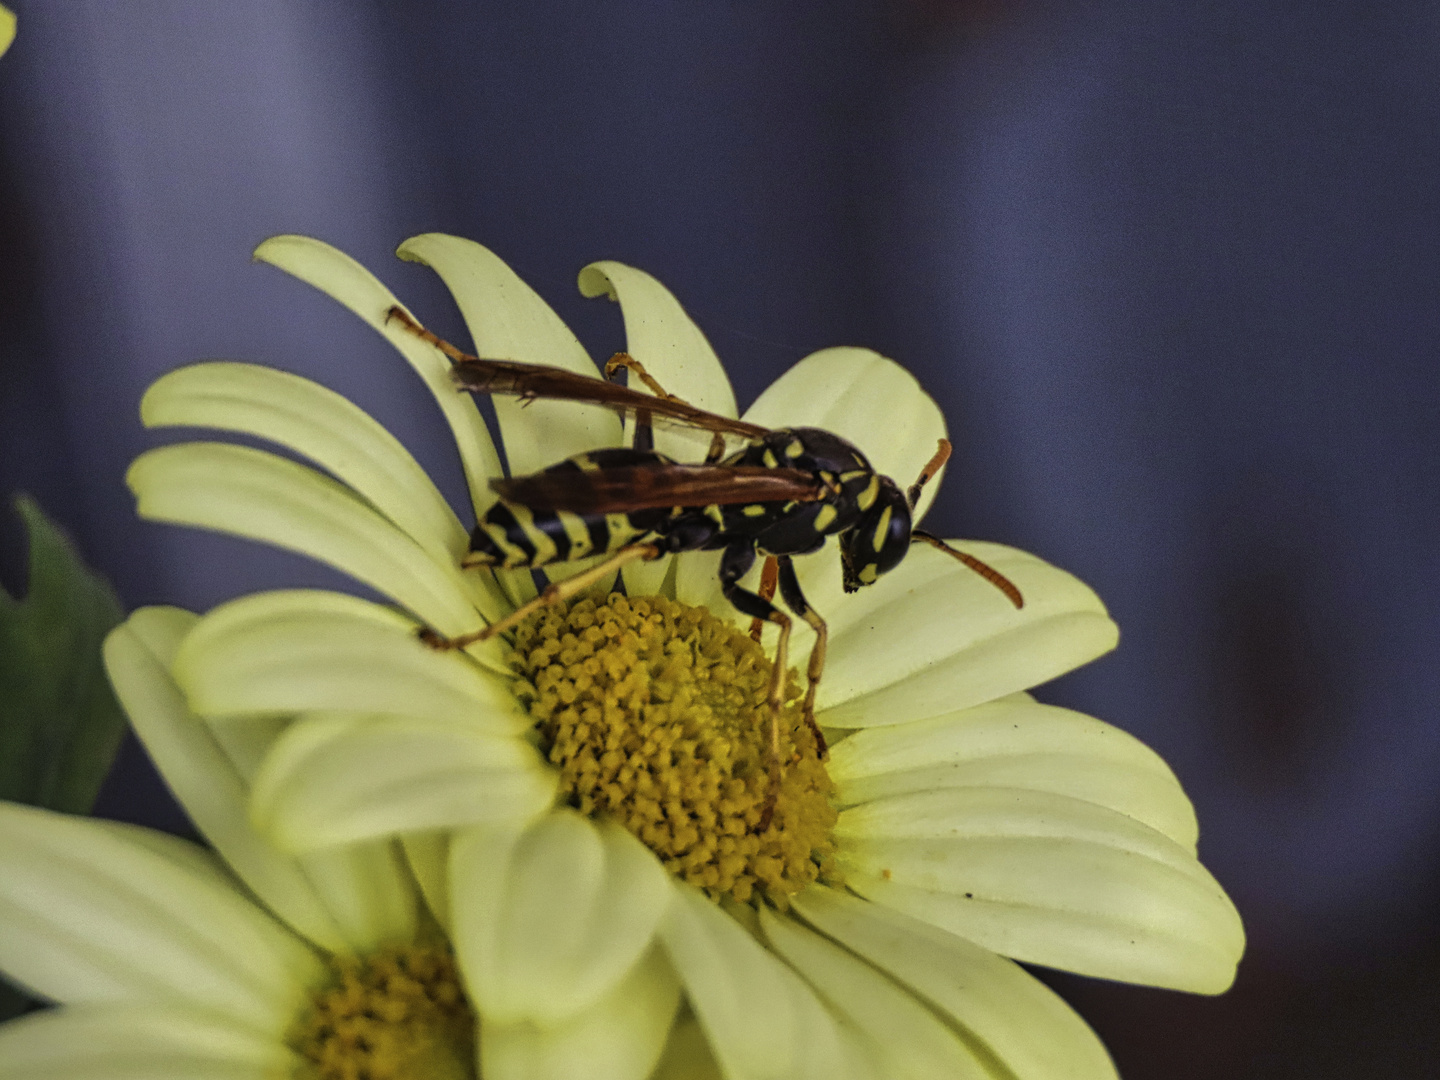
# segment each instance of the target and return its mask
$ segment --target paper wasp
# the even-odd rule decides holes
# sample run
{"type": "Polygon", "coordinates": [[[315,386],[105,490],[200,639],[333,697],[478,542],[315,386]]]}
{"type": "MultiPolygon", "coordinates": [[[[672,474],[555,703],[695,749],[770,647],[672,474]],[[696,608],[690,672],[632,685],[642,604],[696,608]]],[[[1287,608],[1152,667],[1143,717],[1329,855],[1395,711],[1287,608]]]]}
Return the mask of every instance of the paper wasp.
{"type": "Polygon", "coordinates": [[[825,660],[828,629],[801,591],[791,558],[819,550],[833,534],[838,539],[845,592],[870,584],[900,563],[913,542],[924,542],[950,554],[997,587],[1019,609],[1024,599],[1014,584],[989,565],[912,526],[912,513],[923,487],[948,460],[951,445],[944,439],[915,482],[903,491],[894,480],[875,471],[859,449],[830,431],[805,427],[772,429],[706,412],[666,393],[638,362],[623,352],[610,358],[602,381],[553,367],[477,358],[436,337],[396,306],[387,315],[450,357],[456,387],[475,393],[592,403],[635,417],[633,445],[582,453],[532,475],[490,480],[499,497],[474,528],[465,565],[529,569],[599,555],[610,556],[583,572],[552,584],[512,614],[475,633],[447,639],[426,631],[421,636],[434,648],[459,648],[510,629],[541,607],[569,598],[630,562],[686,551],[721,550],[719,577],[726,600],[758,625],[774,622],[779,632],[769,690],[770,791],[760,826],[767,826],[779,785],[779,719],[792,619],[771,602],[776,584],[787,608],[816,631],[802,713],[824,757],[826,744],[814,719],[814,703],[825,660]],[[681,464],[653,450],[652,424],[658,420],[711,433],[710,449],[702,464],[681,464]],[[760,593],[739,585],[759,554],[767,560],[760,593]],[[610,381],[623,368],[653,391],[653,396],[610,381]],[[726,437],[745,440],[742,447],[726,456],[726,437]]]}

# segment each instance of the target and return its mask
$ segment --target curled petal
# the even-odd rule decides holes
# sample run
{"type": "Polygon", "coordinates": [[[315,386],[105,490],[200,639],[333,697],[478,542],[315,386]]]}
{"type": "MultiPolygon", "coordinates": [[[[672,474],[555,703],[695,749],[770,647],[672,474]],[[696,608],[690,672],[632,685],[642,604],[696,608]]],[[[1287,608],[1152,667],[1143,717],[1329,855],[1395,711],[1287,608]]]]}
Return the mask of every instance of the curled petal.
{"type": "Polygon", "coordinates": [[[456,947],[475,1003],[483,1018],[504,1023],[532,1021],[543,1026],[560,1023],[590,1008],[615,987],[648,947],[672,894],[671,880],[656,858],[625,829],[613,823],[597,824],[570,810],[556,810],[524,828],[478,827],[456,837],[451,854],[451,902],[456,947]]]}
{"type": "MultiPolygon", "coordinates": [[[[316,955],[215,870],[201,870],[195,858],[177,857],[110,825],[13,804],[0,804],[0,860],[7,871],[0,879],[0,970],[39,996],[60,1002],[164,1002],[205,1009],[247,1030],[279,1035],[290,1024],[307,988],[324,974],[316,955]]],[[[159,840],[168,848],[181,841],[159,840]]]]}
{"type": "MultiPolygon", "coordinates": [[[[731,418],[737,415],[735,398],[728,377],[708,341],[671,293],[649,274],[616,261],[590,263],[579,275],[579,290],[588,297],[607,296],[621,305],[626,329],[626,350],[667,393],[701,409],[731,418]]],[[[704,433],[671,431],[661,428],[655,432],[655,449],[681,461],[700,460],[709,445],[704,433]]],[[[658,594],[670,568],[670,556],[650,562],[632,564],[622,572],[632,595],[658,594]]],[[[642,380],[632,375],[628,384],[632,389],[649,392],[642,380]]],[[[633,434],[633,420],[626,423],[624,437],[627,445],[633,434]]]]}
{"type": "Polygon", "coordinates": [[[526,741],[449,721],[383,716],[318,714],[297,719],[277,741],[254,781],[251,811],[255,824],[285,850],[307,850],[420,831],[486,822],[525,821],[545,811],[554,800],[557,777],[526,741]]]}
{"type": "Polygon", "coordinates": [[[822,724],[835,727],[864,727],[908,722],[962,709],[1038,685],[1111,650],[1119,635],[1096,594],[1076,578],[1027,553],[996,544],[951,541],[1008,577],[1024,595],[1024,608],[1017,609],[996,587],[959,562],[928,546],[914,549],[902,564],[873,585],[821,607],[823,589],[811,601],[831,625],[830,651],[818,699],[822,724]]]}
{"type": "Polygon", "coordinates": [[[584,1011],[556,1025],[541,1025],[529,1022],[506,1024],[485,1018],[480,1035],[481,1074],[489,1080],[643,1080],[651,1075],[666,1043],[666,1037],[679,1004],[680,988],[673,970],[658,949],[651,949],[618,984],[584,1011]]]}
{"type": "MultiPolygon", "coordinates": [[[[583,347],[552,309],[496,255],[474,241],[432,232],[409,238],[396,251],[401,258],[428,265],[442,278],[462,312],[478,357],[553,365],[596,378],[599,374],[583,347]]],[[[528,475],[571,455],[620,443],[619,419],[607,410],[583,404],[547,401],[524,403],[512,397],[497,396],[494,405],[512,475],[528,475]]]]}
{"type": "Polygon", "coordinates": [[[955,787],[1008,787],[1047,791],[1088,801],[1119,811],[1155,829],[1193,853],[1199,830],[1193,808],[1170,769],[1160,756],[1129,734],[1084,714],[1039,703],[1022,693],[991,703],[913,723],[863,729],[833,747],[828,772],[837,785],[840,805],[848,806],[902,794],[955,787]]]}
{"type": "Polygon", "coordinates": [[[898,795],[842,811],[835,830],[847,887],[863,896],[970,939],[1005,956],[1094,976],[1203,993],[1219,993],[1230,986],[1245,940],[1238,915],[1225,893],[1187,849],[1130,817],[1089,802],[1041,791],[980,787],[898,795]]]}
{"type": "Polygon", "coordinates": [[[829,888],[811,888],[794,899],[795,909],[809,924],[890,975],[939,1012],[984,1060],[1000,1063],[1007,1075],[1023,1080],[1115,1080],[1115,1070],[1100,1039],[1060,997],[1018,965],[970,942],[890,909],[829,888]]]}
{"type": "Polygon", "coordinates": [[[269,263],[314,286],[351,310],[394,345],[421,377],[439,405],[455,437],[477,516],[495,500],[487,481],[501,474],[499,457],[472,398],[457,391],[449,375],[450,363],[438,350],[386,317],[392,307],[400,306],[393,294],[359,263],[326,243],[304,236],[282,234],[265,241],[254,252],[255,259],[269,263]]]}
{"type": "Polygon", "coordinates": [[[797,975],[745,931],[740,924],[692,886],[680,885],[661,925],[660,937],[727,1080],[824,1080],[861,1075],[867,1063],[860,1060],[814,992],[797,975]]]}
{"type": "Polygon", "coordinates": [[[358,598],[317,590],[288,590],[253,594],[217,607],[198,622],[177,651],[172,671],[195,712],[208,717],[259,717],[313,710],[343,710],[411,716],[513,735],[530,725],[506,680],[458,653],[433,651],[416,637],[416,625],[402,614],[358,598]]]}
{"type": "Polygon", "coordinates": [[[138,499],[138,512],[145,518],[218,530],[299,552],[336,567],[395,600],[444,635],[457,636],[485,625],[467,597],[473,594],[456,565],[438,560],[346,487],[310,468],[269,453],[224,443],[193,443],[165,446],[142,454],[130,467],[126,480],[138,499]]]}
{"type": "Polygon", "coordinates": [[[171,1001],[162,1005],[127,1003],[80,1004],[34,1013],[0,1026],[0,1080],[154,1080],[159,1077],[182,1077],[186,1080],[269,1080],[294,1074],[302,1061],[279,1037],[256,1035],[213,1015],[171,1001]]]}

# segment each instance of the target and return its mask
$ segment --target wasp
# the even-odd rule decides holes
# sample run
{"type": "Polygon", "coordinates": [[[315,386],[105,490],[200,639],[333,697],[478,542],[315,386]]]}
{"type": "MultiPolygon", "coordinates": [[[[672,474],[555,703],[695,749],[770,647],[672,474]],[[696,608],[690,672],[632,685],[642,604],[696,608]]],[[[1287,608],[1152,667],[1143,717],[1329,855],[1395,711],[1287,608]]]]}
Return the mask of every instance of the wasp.
{"type": "Polygon", "coordinates": [[[627,353],[618,353],[606,364],[604,381],[553,367],[475,357],[432,334],[396,305],[387,315],[449,357],[456,387],[473,393],[592,403],[634,417],[633,445],[579,454],[532,475],[490,480],[498,498],[475,526],[464,565],[516,570],[606,555],[588,570],[551,584],[507,617],[473,633],[448,639],[424,630],[421,638],[436,649],[460,648],[509,630],[542,607],[570,598],[628,563],[686,551],[720,550],[719,578],[723,594],[736,609],[754,619],[753,637],[766,622],[779,627],[774,663],[767,691],[770,791],[760,825],[767,826],[780,783],[779,719],[792,619],[772,602],[776,586],[790,612],[815,630],[802,714],[824,758],[827,744],[814,720],[814,704],[825,661],[828,628],[803,596],[792,558],[820,550],[832,535],[838,540],[844,591],[872,584],[900,563],[913,543],[922,542],[943,550],[993,584],[1019,609],[1025,601],[1017,587],[991,566],[912,526],[912,515],[923,488],[949,458],[951,447],[944,438],[918,478],[906,490],[874,469],[859,448],[832,432],[808,427],[772,429],[703,411],[668,393],[627,353]],[[703,463],[678,463],[653,449],[653,424],[659,421],[710,433],[711,442],[703,463]],[[766,559],[760,590],[754,593],[739,584],[760,555],[766,559]],[[622,370],[645,385],[649,394],[612,381],[622,370]],[[727,439],[744,440],[740,448],[726,455],[727,439]]]}

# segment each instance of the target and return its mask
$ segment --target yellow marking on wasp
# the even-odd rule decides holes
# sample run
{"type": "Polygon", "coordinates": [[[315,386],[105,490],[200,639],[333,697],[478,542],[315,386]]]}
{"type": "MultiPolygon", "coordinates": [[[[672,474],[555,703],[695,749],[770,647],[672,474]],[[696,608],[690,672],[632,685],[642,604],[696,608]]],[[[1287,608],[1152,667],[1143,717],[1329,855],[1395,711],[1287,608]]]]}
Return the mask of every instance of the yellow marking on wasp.
{"type": "Polygon", "coordinates": [[[878,565],[872,563],[865,566],[861,571],[859,575],[859,580],[864,584],[872,584],[878,579],[878,565]]]}
{"type": "Polygon", "coordinates": [[[710,504],[705,507],[703,512],[709,518],[716,523],[720,525],[724,525],[724,515],[721,507],[717,504],[710,504]]]}
{"type": "Polygon", "coordinates": [[[804,447],[802,443],[799,439],[794,439],[786,445],[784,452],[787,458],[796,458],[802,455],[804,451],[804,447]]]}
{"type": "Polygon", "coordinates": [[[872,538],[872,544],[877,554],[881,551],[888,535],[888,530],[893,510],[892,506],[886,506],[878,522],[872,538]]]}
{"type": "Polygon", "coordinates": [[[820,508],[812,522],[812,527],[818,532],[822,532],[837,518],[838,512],[833,505],[825,504],[820,508]]]}
{"type": "Polygon", "coordinates": [[[858,469],[840,473],[839,479],[843,483],[848,483],[865,476],[869,474],[869,470],[862,469],[858,469]]]}
{"type": "Polygon", "coordinates": [[[748,504],[743,507],[742,512],[745,517],[756,517],[763,516],[766,512],[766,506],[759,504],[748,504]]]}
{"type": "Polygon", "coordinates": [[[857,498],[857,506],[862,512],[868,510],[874,503],[879,493],[879,479],[877,475],[872,475],[869,483],[857,498]]]}
{"type": "Polygon", "coordinates": [[[778,460],[770,449],[767,448],[762,455],[763,464],[767,467],[774,468],[778,467],[778,460]]]}
{"type": "Polygon", "coordinates": [[[581,470],[587,472],[594,472],[599,471],[601,467],[593,460],[589,454],[580,454],[572,456],[571,461],[581,470]]]}
{"type": "Polygon", "coordinates": [[[526,538],[536,551],[530,561],[531,566],[540,566],[556,560],[559,556],[558,546],[550,536],[534,524],[534,516],[530,508],[517,503],[507,503],[510,509],[526,538]]]}
{"type": "Polygon", "coordinates": [[[556,515],[569,541],[569,549],[566,556],[567,560],[579,559],[592,553],[593,543],[588,529],[580,516],[570,511],[558,510],[556,515]]]}
{"type": "Polygon", "coordinates": [[[482,522],[482,527],[484,531],[501,551],[503,556],[498,565],[505,568],[513,568],[526,565],[530,559],[530,553],[510,540],[504,527],[496,523],[482,522]]]}
{"type": "Polygon", "coordinates": [[[607,534],[608,538],[607,551],[614,552],[627,545],[631,539],[641,534],[641,530],[637,529],[626,515],[617,513],[605,514],[607,534]]]}

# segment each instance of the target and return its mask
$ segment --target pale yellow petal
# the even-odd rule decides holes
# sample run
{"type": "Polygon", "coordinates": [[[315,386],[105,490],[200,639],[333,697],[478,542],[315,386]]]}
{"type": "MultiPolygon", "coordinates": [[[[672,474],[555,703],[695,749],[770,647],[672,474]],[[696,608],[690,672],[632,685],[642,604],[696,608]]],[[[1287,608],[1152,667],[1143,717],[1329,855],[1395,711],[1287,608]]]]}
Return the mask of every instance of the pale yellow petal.
{"type": "Polygon", "coordinates": [[[224,1018],[169,1001],[163,1005],[126,1003],[90,1003],[38,1012],[0,1026],[0,1080],[246,1080],[274,1080],[292,1075],[302,1063],[277,1035],[265,1036],[229,1023],[224,1018]]]}
{"type": "Polygon", "coordinates": [[[554,799],[557,777],[527,741],[452,722],[399,717],[319,714],[300,718],[283,733],[253,783],[252,817],[258,827],[286,850],[307,850],[420,831],[486,822],[525,821],[545,811],[554,799]]]}
{"type": "Polygon", "coordinates": [[[347,947],[345,935],[296,860],[281,854],[252,828],[248,818],[248,787],[204,724],[192,714],[167,671],[179,642],[197,620],[193,614],[173,608],[142,608],[109,635],[105,644],[105,661],[112,684],[146,750],[195,825],[249,888],[280,917],[315,943],[331,951],[347,947]]]}
{"type": "MultiPolygon", "coordinates": [[[[600,375],[581,344],[554,311],[496,255],[473,241],[434,232],[409,238],[396,251],[401,258],[428,265],[441,277],[452,294],[466,322],[476,353],[482,358],[551,365],[596,378],[600,375]]],[[[493,400],[512,476],[536,472],[573,454],[620,443],[619,419],[606,410],[584,404],[538,401],[525,404],[515,398],[502,396],[493,400]]]]}
{"type": "Polygon", "coordinates": [[[1229,987],[1245,941],[1239,917],[1224,891],[1184,847],[1121,813],[1067,796],[1015,788],[959,788],[890,797],[843,811],[835,829],[846,883],[851,890],[969,939],[1008,957],[1094,976],[1203,993],[1218,993],[1229,987]]]}
{"type": "MultiPolygon", "coordinates": [[[[627,351],[667,393],[701,409],[727,417],[737,416],[735,397],[728,378],[708,340],[669,291],[648,273],[618,262],[604,260],[585,267],[579,275],[580,291],[588,297],[606,296],[619,303],[623,311],[627,351]]],[[[709,434],[660,426],[655,429],[655,449],[679,461],[699,461],[709,448],[709,434]]],[[[622,572],[631,595],[658,594],[670,568],[670,556],[650,562],[631,564],[622,572]]],[[[650,392],[640,378],[631,375],[628,385],[633,389],[650,392]]],[[[624,442],[628,446],[633,437],[633,419],[625,425],[624,442]]]]}
{"type": "Polygon", "coordinates": [[[960,937],[887,908],[830,888],[815,888],[796,898],[795,910],[819,930],[886,972],[940,1012],[983,1057],[1000,1064],[1019,1080],[1115,1080],[1115,1069],[1100,1039],[1066,1002],[1017,964],[960,937]]]}
{"type": "Polygon", "coordinates": [[[584,1011],[556,1025],[539,1025],[528,1022],[502,1024],[485,1017],[480,1030],[481,1073],[488,1080],[643,1080],[650,1076],[665,1046],[666,1037],[679,1004],[680,990],[677,978],[662,952],[652,948],[617,985],[584,1011]]]}
{"type": "Polygon", "coordinates": [[[725,1077],[732,1080],[828,1080],[856,1075],[856,1064],[831,1015],[806,984],[719,907],[690,885],[679,885],[659,934],[725,1077]]]}
{"type": "Polygon", "coordinates": [[[1195,811],[1169,767],[1154,751],[1123,731],[1083,714],[1039,703],[1022,693],[989,703],[914,723],[863,729],[833,747],[827,770],[838,786],[837,803],[847,806],[912,792],[954,787],[1017,787],[1068,795],[1117,810],[1159,831],[1193,853],[1198,833],[1195,811]]]}
{"type": "MultiPolygon", "coordinates": [[[[458,567],[447,561],[439,561],[345,486],[305,466],[263,451],[222,443],[193,443],[165,446],[142,454],[130,467],[126,479],[138,501],[137,512],[144,518],[212,529],[276,545],[332,565],[401,604],[443,635],[458,636],[486,625],[469,597],[481,595],[467,586],[458,567]]],[[[500,612],[497,607],[486,616],[493,619],[500,612]]]]}
{"type": "Polygon", "coordinates": [[[985,1058],[914,996],[901,989],[875,969],[804,926],[761,907],[760,924],[768,942],[826,1001],[832,1011],[861,1033],[885,1080],[1000,1080],[1005,1074],[987,1069],[985,1058]]]}
{"type": "Polygon", "coordinates": [[[258,717],[314,710],[343,710],[396,714],[513,734],[531,726],[505,679],[458,653],[432,650],[417,638],[413,621],[392,610],[349,595],[313,590],[286,590],[249,595],[215,608],[198,622],[177,651],[172,671],[195,712],[208,717],[258,717]]]}
{"type": "Polygon", "coordinates": [[[833,601],[821,590],[813,588],[812,605],[830,622],[832,637],[818,700],[821,724],[834,727],[866,727],[903,723],[959,710],[1038,685],[1111,650],[1119,634],[1095,593],[1076,578],[1025,552],[995,544],[953,541],[1007,576],[1022,591],[1025,606],[1018,610],[999,590],[961,563],[928,546],[916,547],[900,566],[871,586],[833,601]]]}
{"type": "Polygon", "coordinates": [[[419,901],[415,886],[395,841],[374,840],[308,852],[295,859],[344,934],[345,951],[363,954],[387,945],[415,940],[418,925],[419,901]]]}
{"type": "Polygon", "coordinates": [[[321,977],[323,969],[313,952],[235,887],[131,840],[103,823],[0,802],[0,955],[0,970],[41,997],[61,1002],[169,1002],[206,1009],[247,1030],[278,1034],[290,1024],[307,987],[321,977]]]}
{"type": "Polygon", "coordinates": [[[622,827],[613,823],[594,823],[573,810],[559,809],[523,827],[476,827],[456,836],[451,848],[451,905],[455,946],[475,1005],[487,1022],[558,1024],[592,1007],[619,982],[648,948],[673,892],[670,877],[651,852],[622,827]]]}
{"type": "Polygon", "coordinates": [[[487,482],[501,473],[499,457],[471,396],[458,391],[449,376],[450,363],[439,351],[387,317],[388,311],[399,302],[371,273],[353,259],[325,243],[305,236],[280,235],[263,242],[253,256],[280,268],[326,293],[354,312],[394,345],[421,377],[437,401],[455,437],[477,516],[495,500],[487,482]]]}

